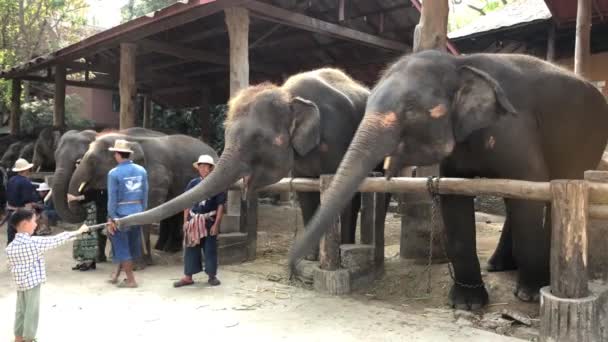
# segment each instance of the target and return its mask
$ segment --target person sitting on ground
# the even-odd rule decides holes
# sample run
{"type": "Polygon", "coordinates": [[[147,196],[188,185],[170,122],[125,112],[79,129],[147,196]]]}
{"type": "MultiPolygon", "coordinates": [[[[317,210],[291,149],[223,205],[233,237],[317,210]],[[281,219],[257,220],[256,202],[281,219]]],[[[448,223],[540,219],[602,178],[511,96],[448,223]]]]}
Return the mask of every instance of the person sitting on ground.
{"type": "MultiPolygon", "coordinates": [[[[223,215],[226,198],[226,193],[224,192],[197,203],[191,208],[184,210],[184,238],[185,242],[184,263],[184,277],[173,284],[175,288],[194,284],[192,276],[202,271],[202,262],[201,247],[204,254],[205,266],[205,272],[208,276],[208,283],[213,286],[220,285],[220,281],[216,278],[218,261],[217,254],[217,237],[223,215]]],[[[194,187],[206,178],[213,170],[215,163],[212,157],[208,155],[201,155],[198,160],[192,164],[198,171],[200,176],[191,180],[187,186],[186,191],[194,187]]]]}
{"type": "Polygon", "coordinates": [[[44,254],[47,250],[57,247],[78,235],[89,231],[88,226],[82,225],[77,231],[60,233],[54,236],[47,237],[33,236],[36,226],[36,216],[33,210],[20,208],[14,211],[10,219],[10,224],[16,228],[16,234],[14,239],[6,248],[8,264],[17,288],[17,301],[14,328],[15,342],[35,341],[39,315],[40,286],[46,282],[46,274],[44,254]]]}
{"type": "Polygon", "coordinates": [[[10,215],[20,208],[27,208],[32,209],[37,201],[36,189],[28,177],[29,177],[31,169],[34,165],[21,158],[16,161],[12,171],[17,172],[17,175],[11,177],[7,185],[7,215],[9,215],[9,224],[7,224],[7,244],[10,244],[14,239],[16,232],[16,228],[10,224],[10,215]]]}

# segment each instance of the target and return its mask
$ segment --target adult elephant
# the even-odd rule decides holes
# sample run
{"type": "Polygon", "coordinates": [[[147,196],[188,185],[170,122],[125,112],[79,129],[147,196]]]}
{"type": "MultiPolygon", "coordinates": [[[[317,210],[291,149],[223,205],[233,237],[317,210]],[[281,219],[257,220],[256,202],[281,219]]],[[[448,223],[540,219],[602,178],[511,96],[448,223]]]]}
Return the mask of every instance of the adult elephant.
{"type": "Polygon", "coordinates": [[[34,148],[35,142],[31,141],[29,142],[28,142],[24,145],[23,146],[19,152],[18,157],[18,158],[22,158],[31,161],[34,153],[34,148]]]}
{"type": "MultiPolygon", "coordinates": [[[[84,155],[70,178],[68,192],[73,195],[79,195],[88,190],[107,190],[107,176],[109,171],[117,165],[113,156],[108,150],[117,139],[124,139],[129,141],[134,152],[131,157],[134,162],[142,166],[147,170],[149,186],[148,207],[153,208],[183,193],[187,183],[196,175],[191,163],[202,154],[209,154],[217,161],[217,154],[212,148],[201,141],[185,135],[151,136],[145,136],[141,134],[130,134],[126,132],[109,133],[96,138],[84,155]]],[[[170,246],[175,250],[179,250],[181,243],[180,235],[182,222],[180,221],[170,228],[177,238],[170,241],[177,246],[170,246]]],[[[156,248],[161,250],[168,241],[163,241],[171,238],[170,232],[161,233],[156,248]]],[[[145,257],[150,257],[150,244],[149,229],[144,229],[146,246],[148,253],[145,257]]]]}
{"type": "MultiPolygon", "coordinates": [[[[327,193],[326,200],[310,222],[308,230],[290,253],[291,266],[318,240],[336,213],[344,207],[345,200],[351,197],[370,169],[386,156],[391,156],[391,170],[398,170],[407,165],[426,165],[440,163],[440,175],[446,177],[480,177],[543,181],[554,179],[581,179],[585,170],[595,168],[606,145],[608,134],[608,105],[598,90],[590,83],[565,70],[535,58],[521,55],[479,54],[457,57],[435,51],[427,51],[403,57],[387,70],[369,97],[364,118],[327,193]]],[[[504,233],[496,253],[503,258],[513,258],[519,269],[515,295],[524,302],[539,299],[539,288],[549,283],[549,260],[550,206],[544,216],[545,203],[521,200],[506,200],[507,216],[504,233]]],[[[485,305],[489,299],[482,280],[476,251],[473,197],[457,196],[441,196],[441,206],[447,241],[447,253],[454,267],[456,281],[449,292],[449,301],[454,307],[469,309],[485,305]]]]}
{"type": "Polygon", "coordinates": [[[13,167],[13,165],[19,157],[21,150],[31,141],[27,140],[20,140],[9,145],[5,152],[0,160],[0,165],[8,169],[13,167]]]}
{"type": "MultiPolygon", "coordinates": [[[[182,210],[195,202],[225,190],[239,178],[245,177],[247,192],[277,182],[291,171],[294,177],[318,177],[322,174],[330,174],[335,172],[362,118],[369,90],[353,80],[340,70],[324,68],[291,76],[281,87],[267,83],[246,88],[231,100],[226,122],[226,146],[218,164],[207,180],[183,195],[157,208],[119,220],[122,225],[153,222],[182,210]]],[[[360,201],[356,198],[342,216],[342,242],[354,243],[355,237],[356,217],[360,201]]],[[[305,224],[319,205],[319,193],[297,193],[305,224]]]]}
{"type": "Polygon", "coordinates": [[[55,169],[55,152],[58,146],[61,137],[66,131],[66,129],[58,127],[44,127],[35,142],[32,160],[33,168],[34,170],[51,171],[55,169]]]}

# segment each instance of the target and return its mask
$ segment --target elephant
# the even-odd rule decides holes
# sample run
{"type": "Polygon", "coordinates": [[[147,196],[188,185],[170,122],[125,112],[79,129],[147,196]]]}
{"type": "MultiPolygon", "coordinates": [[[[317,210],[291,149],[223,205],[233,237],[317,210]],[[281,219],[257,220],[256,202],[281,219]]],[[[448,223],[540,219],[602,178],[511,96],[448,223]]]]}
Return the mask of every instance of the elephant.
{"type": "MultiPolygon", "coordinates": [[[[181,194],[190,180],[195,177],[196,173],[192,163],[202,154],[207,154],[218,160],[216,152],[209,146],[197,139],[184,135],[161,135],[157,132],[146,130],[137,134],[133,134],[128,131],[104,134],[94,140],[75,169],[69,180],[68,193],[77,196],[88,190],[107,190],[107,173],[117,165],[113,156],[108,150],[118,138],[130,141],[132,151],[131,160],[142,166],[147,170],[149,186],[148,207],[153,208],[181,194]]],[[[179,250],[181,246],[180,234],[183,223],[183,215],[175,215],[179,220],[171,229],[174,236],[162,228],[156,248],[161,249],[166,248],[167,240],[173,237],[171,250],[179,250]]],[[[144,239],[146,250],[145,260],[150,263],[150,244],[149,229],[144,229],[144,239]]],[[[70,210],[79,204],[70,203],[70,210]]]]}
{"type": "MultiPolygon", "coordinates": [[[[304,236],[295,244],[290,253],[289,262],[292,267],[321,236],[333,218],[344,206],[372,167],[386,156],[390,156],[387,177],[406,166],[424,166],[440,163],[440,177],[471,177],[504,178],[532,181],[548,181],[554,179],[581,179],[585,170],[596,168],[608,140],[608,105],[602,95],[592,84],[568,71],[534,57],[511,54],[473,54],[465,56],[454,56],[438,51],[424,51],[403,57],[388,68],[370,94],[362,122],[328,190],[324,204],[314,215],[304,236]]],[[[539,299],[539,288],[549,283],[550,209],[544,202],[506,199],[507,215],[503,233],[491,262],[498,264],[515,264],[518,269],[517,285],[514,294],[522,301],[535,301],[539,299]]],[[[440,202],[446,240],[446,252],[453,265],[455,280],[449,294],[449,304],[458,309],[473,309],[487,305],[488,297],[481,275],[476,249],[473,197],[450,195],[441,195],[440,202]]]]}
{"type": "Polygon", "coordinates": [[[18,158],[22,158],[31,161],[34,153],[34,148],[35,142],[32,141],[27,143],[23,146],[19,152],[18,158]]]}
{"type": "Polygon", "coordinates": [[[61,137],[66,131],[66,129],[58,127],[44,127],[35,142],[34,151],[32,159],[33,170],[51,171],[55,169],[55,160],[54,155],[61,137]]]}
{"type": "Polygon", "coordinates": [[[5,152],[0,160],[0,165],[7,169],[11,169],[16,160],[18,159],[22,149],[30,142],[27,140],[21,140],[13,143],[9,146],[5,152]]]}
{"type": "MultiPolygon", "coordinates": [[[[335,172],[362,118],[369,90],[338,69],[323,68],[290,76],[281,86],[264,83],[244,89],[230,101],[226,122],[226,146],[216,169],[207,180],[181,196],[156,208],[121,219],[119,223],[124,225],[148,223],[174,214],[196,202],[226,190],[239,178],[244,177],[247,194],[266,185],[272,184],[291,173],[295,177],[318,177],[322,174],[331,174],[335,172]]],[[[342,214],[342,243],[354,243],[356,223],[360,200],[356,198],[342,214]]],[[[297,192],[304,222],[308,221],[319,205],[320,193],[297,192]]],[[[309,259],[316,258],[316,248],[310,248],[309,259]]]]}

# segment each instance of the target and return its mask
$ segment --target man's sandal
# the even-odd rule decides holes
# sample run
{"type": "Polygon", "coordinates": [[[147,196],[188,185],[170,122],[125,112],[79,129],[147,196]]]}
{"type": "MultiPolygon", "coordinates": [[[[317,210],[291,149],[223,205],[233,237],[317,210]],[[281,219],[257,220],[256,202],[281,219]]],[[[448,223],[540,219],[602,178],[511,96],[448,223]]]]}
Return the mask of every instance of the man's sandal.
{"type": "Polygon", "coordinates": [[[180,280],[173,283],[173,285],[176,289],[177,288],[185,286],[193,285],[194,283],[194,281],[187,281],[183,279],[180,279],[180,280]]]}

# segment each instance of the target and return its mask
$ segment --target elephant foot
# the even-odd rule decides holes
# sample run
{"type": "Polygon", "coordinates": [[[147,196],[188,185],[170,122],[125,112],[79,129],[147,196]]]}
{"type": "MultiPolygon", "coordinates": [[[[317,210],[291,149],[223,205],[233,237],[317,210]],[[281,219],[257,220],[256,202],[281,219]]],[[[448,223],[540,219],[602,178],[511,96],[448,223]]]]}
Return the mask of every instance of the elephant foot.
{"type": "Polygon", "coordinates": [[[305,256],[305,260],[310,261],[317,261],[319,260],[318,255],[318,253],[311,253],[305,256]]]}
{"type": "Polygon", "coordinates": [[[487,304],[489,299],[488,294],[485,287],[473,288],[466,288],[456,284],[454,284],[450,290],[449,295],[449,303],[451,306],[453,308],[461,310],[476,310],[481,308],[487,304]]]}
{"type": "Polygon", "coordinates": [[[151,255],[148,255],[144,256],[144,262],[147,266],[151,266],[155,264],[153,259],[151,255]]]}
{"type": "Polygon", "coordinates": [[[181,246],[177,246],[167,245],[162,249],[164,252],[171,253],[176,253],[180,251],[181,250],[181,246]]]}
{"type": "Polygon", "coordinates": [[[510,253],[506,255],[503,253],[494,253],[494,255],[488,260],[487,265],[487,272],[501,272],[505,271],[516,270],[517,266],[516,262],[514,258],[510,253]]]}
{"type": "Polygon", "coordinates": [[[514,294],[517,298],[524,302],[539,302],[540,298],[540,286],[526,286],[519,284],[515,288],[514,294]]]}
{"type": "Polygon", "coordinates": [[[101,255],[97,255],[96,260],[97,263],[102,263],[107,262],[107,256],[106,258],[105,254],[99,254],[101,255]]]}

